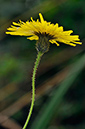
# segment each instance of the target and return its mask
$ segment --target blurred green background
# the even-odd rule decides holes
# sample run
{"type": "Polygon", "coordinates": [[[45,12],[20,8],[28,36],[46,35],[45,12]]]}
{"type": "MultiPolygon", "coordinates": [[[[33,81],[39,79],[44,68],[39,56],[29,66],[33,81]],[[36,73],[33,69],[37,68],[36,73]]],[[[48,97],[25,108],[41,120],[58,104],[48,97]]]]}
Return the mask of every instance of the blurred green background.
{"type": "Polygon", "coordinates": [[[25,38],[27,37],[14,36],[6,35],[5,33],[7,28],[11,25],[13,21],[18,22],[19,18],[23,21],[30,20],[31,15],[35,20],[40,17],[38,15],[40,11],[43,15],[45,20],[50,21],[53,23],[58,23],[64,27],[64,30],[72,30],[75,32],[72,34],[78,34],[83,44],[76,47],[75,48],[61,43],[59,48],[55,44],[51,44],[49,52],[43,56],[37,72],[36,79],[36,99],[34,108],[33,113],[28,126],[27,129],[85,129],[85,0],[0,0],[0,129],[21,129],[24,124],[30,107],[31,95],[31,82],[32,72],[37,53],[35,47],[35,41],[30,41],[25,38]]]}

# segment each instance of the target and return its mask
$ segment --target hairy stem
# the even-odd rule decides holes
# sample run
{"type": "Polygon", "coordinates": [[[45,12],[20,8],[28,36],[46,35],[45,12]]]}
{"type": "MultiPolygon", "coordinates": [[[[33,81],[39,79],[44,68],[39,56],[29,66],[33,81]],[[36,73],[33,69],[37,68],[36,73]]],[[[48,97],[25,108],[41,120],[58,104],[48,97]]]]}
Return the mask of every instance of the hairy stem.
{"type": "Polygon", "coordinates": [[[39,52],[38,53],[35,63],[33,71],[32,82],[32,100],[30,108],[29,113],[28,115],[25,123],[23,129],[26,129],[28,123],[32,114],[34,104],[35,98],[35,77],[38,66],[41,58],[42,54],[43,53],[39,52]]]}

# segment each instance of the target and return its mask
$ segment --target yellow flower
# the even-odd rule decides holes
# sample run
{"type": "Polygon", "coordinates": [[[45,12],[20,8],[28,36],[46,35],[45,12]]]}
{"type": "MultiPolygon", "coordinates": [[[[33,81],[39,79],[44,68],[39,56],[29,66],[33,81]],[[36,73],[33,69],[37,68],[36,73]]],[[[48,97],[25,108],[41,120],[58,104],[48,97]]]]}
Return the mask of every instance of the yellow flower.
{"type": "Polygon", "coordinates": [[[20,19],[19,22],[20,23],[13,22],[13,25],[7,29],[9,31],[5,33],[7,34],[14,35],[26,36],[30,36],[26,38],[32,40],[39,40],[41,36],[43,39],[43,37],[47,37],[49,42],[53,44],[54,42],[58,47],[59,45],[59,41],[61,44],[61,42],[72,46],[76,46],[76,44],[81,44],[83,43],[79,42],[80,40],[78,35],[69,35],[74,32],[72,30],[64,31],[62,26],[59,27],[58,24],[59,23],[53,24],[50,22],[45,21],[43,18],[42,14],[40,12],[39,14],[40,18],[40,22],[38,18],[37,21],[34,21],[32,17],[31,16],[31,21],[26,21],[26,23],[21,21],[20,19]]]}

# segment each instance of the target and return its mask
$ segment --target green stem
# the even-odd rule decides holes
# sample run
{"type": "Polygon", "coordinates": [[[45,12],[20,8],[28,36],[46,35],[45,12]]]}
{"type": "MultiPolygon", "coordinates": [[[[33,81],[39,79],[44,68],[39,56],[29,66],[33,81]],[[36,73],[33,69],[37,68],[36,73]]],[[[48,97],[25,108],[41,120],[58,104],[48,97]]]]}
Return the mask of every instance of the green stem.
{"type": "Polygon", "coordinates": [[[35,63],[33,71],[32,82],[32,100],[29,113],[28,115],[25,123],[23,129],[26,129],[28,123],[30,119],[33,109],[35,98],[35,77],[38,66],[41,58],[42,54],[43,53],[39,52],[38,53],[35,63]]]}

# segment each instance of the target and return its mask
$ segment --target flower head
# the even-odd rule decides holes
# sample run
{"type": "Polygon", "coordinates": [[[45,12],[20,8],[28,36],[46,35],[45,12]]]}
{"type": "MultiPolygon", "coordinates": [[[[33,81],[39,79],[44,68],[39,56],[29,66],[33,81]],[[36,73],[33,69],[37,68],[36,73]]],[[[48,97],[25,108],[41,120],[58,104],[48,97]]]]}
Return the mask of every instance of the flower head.
{"type": "Polygon", "coordinates": [[[72,30],[64,31],[62,26],[60,26],[59,28],[58,23],[54,24],[50,22],[45,21],[43,18],[42,14],[40,12],[39,14],[40,18],[40,22],[38,18],[37,21],[34,21],[32,17],[31,16],[31,21],[22,22],[20,19],[18,23],[14,22],[13,21],[13,25],[7,29],[9,31],[5,33],[8,34],[13,35],[28,36],[27,39],[34,40],[39,40],[37,41],[41,42],[39,41],[43,39],[43,42],[49,42],[53,44],[54,42],[58,47],[59,45],[59,41],[61,44],[61,42],[72,46],[76,46],[76,44],[81,44],[83,43],[79,42],[80,40],[78,35],[72,35],[70,34],[74,32],[72,30]]]}

